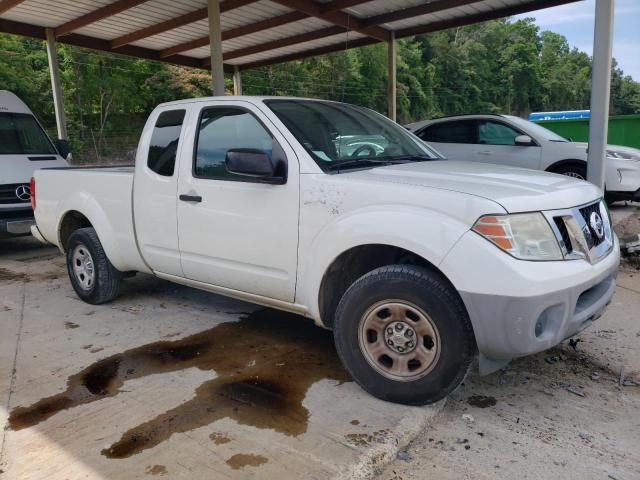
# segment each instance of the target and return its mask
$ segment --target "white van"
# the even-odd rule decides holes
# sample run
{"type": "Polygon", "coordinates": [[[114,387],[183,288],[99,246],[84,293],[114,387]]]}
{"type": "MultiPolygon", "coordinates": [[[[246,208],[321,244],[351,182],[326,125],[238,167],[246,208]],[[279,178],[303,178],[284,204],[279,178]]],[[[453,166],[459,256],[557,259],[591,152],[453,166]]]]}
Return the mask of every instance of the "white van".
{"type": "Polygon", "coordinates": [[[68,154],[68,145],[64,140],[53,143],[26,104],[11,92],[0,89],[0,238],[28,234],[33,223],[33,212],[30,200],[30,180],[35,170],[42,168],[67,166],[65,159],[68,154]]]}

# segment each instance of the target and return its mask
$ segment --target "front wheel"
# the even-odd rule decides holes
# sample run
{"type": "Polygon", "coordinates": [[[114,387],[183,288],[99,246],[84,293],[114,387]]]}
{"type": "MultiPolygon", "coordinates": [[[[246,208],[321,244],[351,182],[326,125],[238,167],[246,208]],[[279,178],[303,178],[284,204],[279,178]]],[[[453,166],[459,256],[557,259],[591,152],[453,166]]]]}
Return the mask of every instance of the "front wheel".
{"type": "Polygon", "coordinates": [[[71,283],[78,296],[84,301],[91,304],[101,304],[112,300],[117,296],[123,276],[111,263],[107,257],[96,233],[93,228],[83,228],[75,231],[71,234],[67,242],[66,248],[67,268],[71,283]]]}
{"type": "Polygon", "coordinates": [[[383,400],[412,405],[421,405],[435,402],[445,397],[461,383],[468,371],[475,355],[475,339],[466,310],[458,294],[439,273],[411,265],[392,265],[379,268],[359,278],[345,293],[338,306],[334,324],[334,337],[338,354],[348,372],[363,389],[383,400]]]}

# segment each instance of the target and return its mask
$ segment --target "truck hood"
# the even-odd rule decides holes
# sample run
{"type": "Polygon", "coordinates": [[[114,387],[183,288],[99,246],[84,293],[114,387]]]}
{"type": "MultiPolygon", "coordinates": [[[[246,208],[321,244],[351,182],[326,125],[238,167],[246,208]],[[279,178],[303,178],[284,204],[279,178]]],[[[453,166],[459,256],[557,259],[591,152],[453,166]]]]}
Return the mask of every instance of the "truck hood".
{"type": "Polygon", "coordinates": [[[588,203],[602,196],[601,191],[590,183],[565,176],[539,171],[490,164],[443,160],[400,164],[347,173],[342,175],[351,175],[365,181],[411,185],[458,192],[491,200],[499,204],[510,213],[569,208],[588,203]]]}

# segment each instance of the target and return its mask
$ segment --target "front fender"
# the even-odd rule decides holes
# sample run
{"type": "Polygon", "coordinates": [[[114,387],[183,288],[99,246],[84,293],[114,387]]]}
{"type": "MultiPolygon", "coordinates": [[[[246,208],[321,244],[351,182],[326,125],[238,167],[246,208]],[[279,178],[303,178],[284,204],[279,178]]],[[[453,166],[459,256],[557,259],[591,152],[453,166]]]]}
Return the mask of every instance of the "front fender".
{"type": "Polygon", "coordinates": [[[457,241],[470,228],[460,221],[435,211],[420,207],[403,205],[376,205],[355,210],[335,218],[323,227],[315,237],[308,243],[308,247],[301,246],[301,254],[296,302],[307,306],[312,317],[319,320],[320,314],[318,294],[324,274],[339,255],[352,248],[365,245],[380,244],[402,248],[423,258],[437,267],[457,241]]]}

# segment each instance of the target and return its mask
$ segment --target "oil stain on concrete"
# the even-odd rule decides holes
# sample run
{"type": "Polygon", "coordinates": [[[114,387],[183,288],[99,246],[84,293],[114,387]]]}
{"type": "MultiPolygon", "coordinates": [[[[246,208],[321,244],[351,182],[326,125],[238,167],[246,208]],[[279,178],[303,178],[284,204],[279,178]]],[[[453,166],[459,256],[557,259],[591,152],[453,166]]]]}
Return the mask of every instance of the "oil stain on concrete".
{"type": "Polygon", "coordinates": [[[156,476],[164,476],[168,474],[166,467],[163,465],[154,465],[146,468],[145,473],[149,475],[156,476]]]}
{"type": "Polygon", "coordinates": [[[230,467],[237,470],[246,467],[246,466],[257,467],[265,463],[267,463],[268,459],[262,455],[246,454],[236,454],[229,458],[226,462],[230,467]]]}
{"type": "Polygon", "coordinates": [[[472,406],[479,408],[485,408],[495,406],[497,402],[495,398],[491,396],[479,395],[473,395],[467,398],[467,403],[472,406]]]}
{"type": "Polygon", "coordinates": [[[218,432],[214,432],[209,435],[210,439],[217,445],[225,444],[231,442],[231,439],[222,433],[218,432]]]}
{"type": "Polygon", "coordinates": [[[61,411],[117,395],[126,380],[191,368],[216,371],[217,377],[198,386],[193,398],[124,433],[120,439],[101,452],[108,458],[125,458],[157,445],[177,433],[190,431],[224,418],[231,418],[240,424],[272,429],[290,436],[297,436],[307,431],[309,413],[302,403],[310,386],[321,379],[332,379],[341,382],[350,381],[335,352],[331,333],[298,316],[262,308],[237,322],[223,323],[211,329],[174,341],[165,340],[131,349],[96,362],[68,379],[66,391],[43,399],[30,406],[13,408],[8,423],[13,430],[32,427],[61,411]]]}

